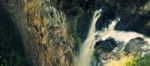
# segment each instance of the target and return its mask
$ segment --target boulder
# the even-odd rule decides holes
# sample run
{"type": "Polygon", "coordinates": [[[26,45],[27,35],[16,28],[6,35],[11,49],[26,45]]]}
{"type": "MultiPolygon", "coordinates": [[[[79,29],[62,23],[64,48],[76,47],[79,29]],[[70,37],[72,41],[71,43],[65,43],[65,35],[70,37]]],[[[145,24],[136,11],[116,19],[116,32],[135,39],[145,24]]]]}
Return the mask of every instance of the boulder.
{"type": "Polygon", "coordinates": [[[103,51],[107,52],[111,52],[116,46],[117,48],[117,43],[113,38],[109,38],[104,41],[101,41],[97,42],[95,47],[102,50],[103,51]]]}
{"type": "Polygon", "coordinates": [[[125,52],[128,53],[136,53],[141,54],[142,52],[142,48],[140,47],[142,47],[147,43],[145,43],[143,38],[138,38],[140,37],[132,39],[126,44],[126,45],[124,49],[125,52]]]}

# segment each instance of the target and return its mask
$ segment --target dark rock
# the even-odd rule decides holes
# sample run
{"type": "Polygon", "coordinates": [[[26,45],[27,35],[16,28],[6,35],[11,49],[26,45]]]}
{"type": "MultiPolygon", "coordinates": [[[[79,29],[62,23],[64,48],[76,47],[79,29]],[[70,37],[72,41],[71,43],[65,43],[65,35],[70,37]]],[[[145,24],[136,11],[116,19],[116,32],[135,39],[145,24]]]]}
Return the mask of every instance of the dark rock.
{"type": "MultiPolygon", "coordinates": [[[[86,38],[89,27],[93,13],[96,9],[102,8],[103,10],[102,16],[101,16],[96,25],[96,30],[101,30],[101,28],[106,27],[111,23],[109,22],[117,17],[121,17],[121,21],[118,24],[115,29],[117,30],[126,31],[134,31],[136,32],[145,34],[150,36],[150,29],[147,23],[149,23],[150,19],[150,11],[142,9],[145,7],[145,3],[149,2],[149,0],[95,0],[0,0],[0,12],[1,20],[0,25],[3,29],[4,23],[8,27],[4,27],[6,29],[2,32],[0,27],[0,34],[2,38],[0,36],[1,42],[2,40],[4,35],[1,33],[6,32],[5,34],[9,36],[13,36],[12,38],[18,38],[16,39],[12,39],[15,41],[10,42],[11,45],[11,43],[15,43],[19,41],[23,41],[18,44],[13,44],[12,48],[13,47],[17,46],[15,45],[21,46],[21,43],[22,44],[24,48],[20,47],[17,47],[16,50],[25,49],[25,54],[28,58],[27,59],[30,63],[31,66],[58,66],[62,64],[62,66],[73,66],[74,64],[74,52],[77,52],[73,49],[74,47],[74,42],[73,38],[70,34],[74,33],[74,31],[72,31],[72,27],[74,27],[74,28],[76,32],[83,41],[86,38]],[[59,58],[55,58],[56,55],[57,57],[61,54],[63,54],[65,49],[69,49],[69,51],[67,52],[65,57],[59,58]],[[35,22],[39,22],[35,24],[34,25],[33,20],[35,16],[39,16],[35,22]],[[47,25],[43,25],[44,21],[43,21],[45,17],[45,20],[49,21],[47,25]],[[75,26],[73,26],[70,24],[78,24],[75,26]],[[18,29],[18,30],[17,34],[14,30],[18,29]],[[16,34],[20,36],[20,37],[16,37],[16,34]],[[45,38],[48,41],[44,42],[45,38]],[[46,44],[44,45],[37,45],[39,44],[46,44]],[[12,17],[12,20],[8,19],[12,17]],[[14,25],[17,28],[13,28],[14,25]],[[7,16],[8,17],[3,17],[3,16],[7,16]],[[10,30],[9,26],[10,27],[12,27],[10,30]],[[36,24],[36,28],[34,27],[36,24]],[[3,10],[6,9],[7,11],[3,10]],[[48,38],[47,36],[48,33],[48,38]]],[[[100,56],[105,58],[103,59],[109,59],[106,57],[116,46],[117,48],[117,44],[114,39],[110,38],[108,39],[104,41],[99,41],[95,46],[97,54],[102,55],[100,56]]],[[[139,39],[132,39],[127,45],[125,49],[126,52],[131,52],[137,49],[142,46],[143,40],[139,39]]],[[[10,50],[3,47],[1,48],[5,50],[10,50]]],[[[9,44],[9,42],[4,41],[6,42],[3,43],[9,44]]],[[[9,46],[4,45],[8,48],[9,46]]],[[[79,47],[78,45],[75,47],[79,47]]]]}
{"type": "Polygon", "coordinates": [[[92,16],[91,18],[92,14],[93,13],[87,12],[89,13],[84,13],[78,20],[77,27],[77,31],[81,39],[84,40],[86,38],[88,31],[90,27],[92,16]]]}
{"type": "Polygon", "coordinates": [[[125,52],[128,53],[139,53],[137,54],[142,53],[142,51],[141,47],[145,45],[146,44],[143,39],[138,37],[138,38],[131,39],[126,45],[124,49],[125,52]]]}
{"type": "Polygon", "coordinates": [[[122,0],[118,1],[117,2],[117,11],[116,9],[117,13],[117,17],[118,15],[121,19],[121,20],[117,25],[115,28],[117,30],[130,31],[134,31],[140,33],[147,34],[145,35],[150,36],[149,33],[150,32],[145,32],[145,30],[149,30],[150,29],[146,29],[144,28],[147,23],[148,23],[150,19],[150,15],[149,11],[145,13],[144,13],[144,9],[142,10],[143,9],[140,9],[145,7],[145,3],[149,2],[147,1],[149,0],[141,0],[143,1],[139,0],[128,0],[125,2],[122,0]],[[141,8],[139,8],[140,6],[141,8]]]}
{"type": "Polygon", "coordinates": [[[100,30],[105,27],[109,27],[107,26],[112,22],[110,21],[116,18],[116,7],[115,6],[111,6],[108,4],[106,4],[102,6],[103,11],[102,15],[96,24],[96,30],[100,30]]]}
{"type": "MultiPolygon", "coordinates": [[[[1,58],[0,62],[2,66],[12,66],[10,65],[15,66],[29,66],[29,65],[26,58],[24,47],[23,43],[21,39],[22,38],[20,33],[18,27],[16,27],[16,26],[11,15],[10,14],[4,7],[1,2],[0,0],[0,60],[1,58]]],[[[7,0],[6,1],[7,3],[7,0]]]]}
{"type": "Polygon", "coordinates": [[[101,49],[102,51],[107,52],[111,52],[116,46],[117,48],[117,42],[112,38],[108,38],[110,39],[106,39],[105,41],[100,41],[96,43],[95,48],[101,49]]]}

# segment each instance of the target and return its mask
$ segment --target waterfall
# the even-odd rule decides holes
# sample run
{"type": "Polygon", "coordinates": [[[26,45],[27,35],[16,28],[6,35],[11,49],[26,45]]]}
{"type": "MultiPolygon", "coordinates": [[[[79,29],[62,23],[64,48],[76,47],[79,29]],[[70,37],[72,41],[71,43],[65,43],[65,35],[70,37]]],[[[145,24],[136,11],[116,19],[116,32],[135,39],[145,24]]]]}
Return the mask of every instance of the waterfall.
{"type": "Polygon", "coordinates": [[[83,44],[82,48],[81,49],[80,57],[79,58],[79,62],[78,66],[90,66],[91,58],[91,57],[93,53],[95,41],[95,35],[94,35],[96,30],[95,25],[98,19],[101,15],[102,10],[100,9],[94,12],[94,13],[90,27],[87,38],[86,39],[83,44]]]}
{"type": "MultiPolygon", "coordinates": [[[[95,43],[101,40],[103,40],[103,41],[109,38],[110,37],[114,39],[115,41],[119,41],[123,42],[124,45],[123,46],[121,50],[119,51],[122,51],[125,47],[128,42],[132,39],[139,37],[143,38],[145,41],[146,42],[149,44],[142,47],[141,48],[145,49],[149,49],[150,51],[150,38],[145,36],[142,34],[135,32],[129,31],[131,32],[121,31],[115,30],[116,23],[117,24],[120,20],[120,19],[118,16],[116,19],[112,20],[111,24],[107,27],[109,28],[104,28],[104,30],[102,31],[96,31],[96,27],[95,29],[96,23],[98,19],[101,15],[102,9],[98,9],[100,10],[96,10],[94,13],[91,24],[89,30],[86,40],[85,40],[81,49],[81,52],[80,53],[78,66],[90,66],[91,61],[93,52],[94,52],[94,47],[95,43]],[[94,36],[98,36],[97,38],[94,36]]],[[[149,53],[150,55],[150,52],[149,53]]]]}

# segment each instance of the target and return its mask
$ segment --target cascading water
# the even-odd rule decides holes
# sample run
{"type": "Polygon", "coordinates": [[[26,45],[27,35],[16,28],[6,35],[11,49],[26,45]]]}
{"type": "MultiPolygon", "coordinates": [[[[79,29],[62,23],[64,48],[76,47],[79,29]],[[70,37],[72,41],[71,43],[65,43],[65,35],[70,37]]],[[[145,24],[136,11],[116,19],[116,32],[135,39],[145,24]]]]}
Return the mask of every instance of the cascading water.
{"type": "Polygon", "coordinates": [[[88,34],[87,38],[84,43],[81,49],[80,57],[79,58],[79,62],[78,66],[90,66],[91,58],[91,57],[93,53],[95,41],[95,35],[94,35],[96,30],[95,25],[98,19],[101,15],[102,10],[100,9],[96,11],[94,12],[96,13],[94,13],[90,28],[88,34]]]}
{"type": "Polygon", "coordinates": [[[96,31],[96,27],[95,29],[96,23],[98,19],[101,15],[102,10],[100,9],[96,11],[95,10],[93,17],[90,28],[88,34],[87,38],[86,39],[83,44],[82,48],[81,49],[81,53],[80,53],[78,66],[91,66],[91,59],[93,58],[91,58],[94,51],[94,47],[95,43],[101,40],[103,41],[109,38],[109,37],[113,38],[117,41],[119,41],[123,42],[124,45],[123,46],[120,51],[122,51],[126,45],[131,39],[135,38],[140,37],[144,39],[144,41],[148,43],[149,44],[142,47],[140,48],[146,49],[150,49],[150,38],[147,37],[142,34],[134,32],[130,32],[120,31],[114,29],[116,25],[120,20],[120,18],[118,17],[114,20],[112,22],[108,27],[109,28],[104,28],[104,30],[102,31],[96,31]],[[97,36],[99,37],[94,37],[97,36]]]}

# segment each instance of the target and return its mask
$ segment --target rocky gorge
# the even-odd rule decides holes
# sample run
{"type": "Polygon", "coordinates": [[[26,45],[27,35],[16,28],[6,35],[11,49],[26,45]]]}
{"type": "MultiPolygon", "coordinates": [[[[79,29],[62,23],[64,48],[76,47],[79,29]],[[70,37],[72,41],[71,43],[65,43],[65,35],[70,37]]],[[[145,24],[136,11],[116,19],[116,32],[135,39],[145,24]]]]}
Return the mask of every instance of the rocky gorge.
{"type": "MultiPolygon", "coordinates": [[[[118,40],[125,40],[124,37],[120,37],[116,39],[116,37],[109,34],[123,36],[119,33],[114,34],[109,32],[105,40],[102,39],[98,41],[94,44],[92,44],[93,48],[92,59],[88,65],[91,66],[117,66],[117,61],[122,62],[122,59],[127,58],[131,58],[129,61],[133,62],[134,58],[131,56],[143,57],[147,57],[150,53],[150,40],[145,38],[150,38],[150,0],[93,0],[1,0],[0,3],[0,65],[3,66],[78,66],[80,62],[79,60],[82,53],[83,46],[88,43],[84,43],[88,37],[90,31],[90,27],[92,23],[93,15],[96,10],[102,9],[99,19],[98,17],[95,24],[95,30],[92,29],[94,32],[99,31],[100,35],[93,35],[93,39],[88,41],[94,41],[94,39],[100,37],[101,38],[104,36],[103,33],[108,28],[109,30],[111,24],[114,19],[115,21],[117,17],[119,20],[114,27],[117,33],[122,31],[126,33],[122,34],[128,38],[133,36],[136,32],[136,37],[131,38],[128,42],[124,43],[124,42],[118,40]],[[135,32],[134,34],[126,35],[131,33],[129,32],[135,32]],[[137,34],[143,35],[138,38],[137,34]],[[126,44],[122,50],[124,44],[126,44]],[[129,55],[132,54],[132,56],[129,55]]],[[[118,66],[126,66],[121,64],[118,66]]],[[[150,64],[149,62],[144,64],[150,64]]],[[[97,16],[99,15],[94,15],[97,16]]],[[[90,48],[91,50],[91,45],[90,48]]],[[[147,66],[149,65],[144,65],[147,66]]]]}

